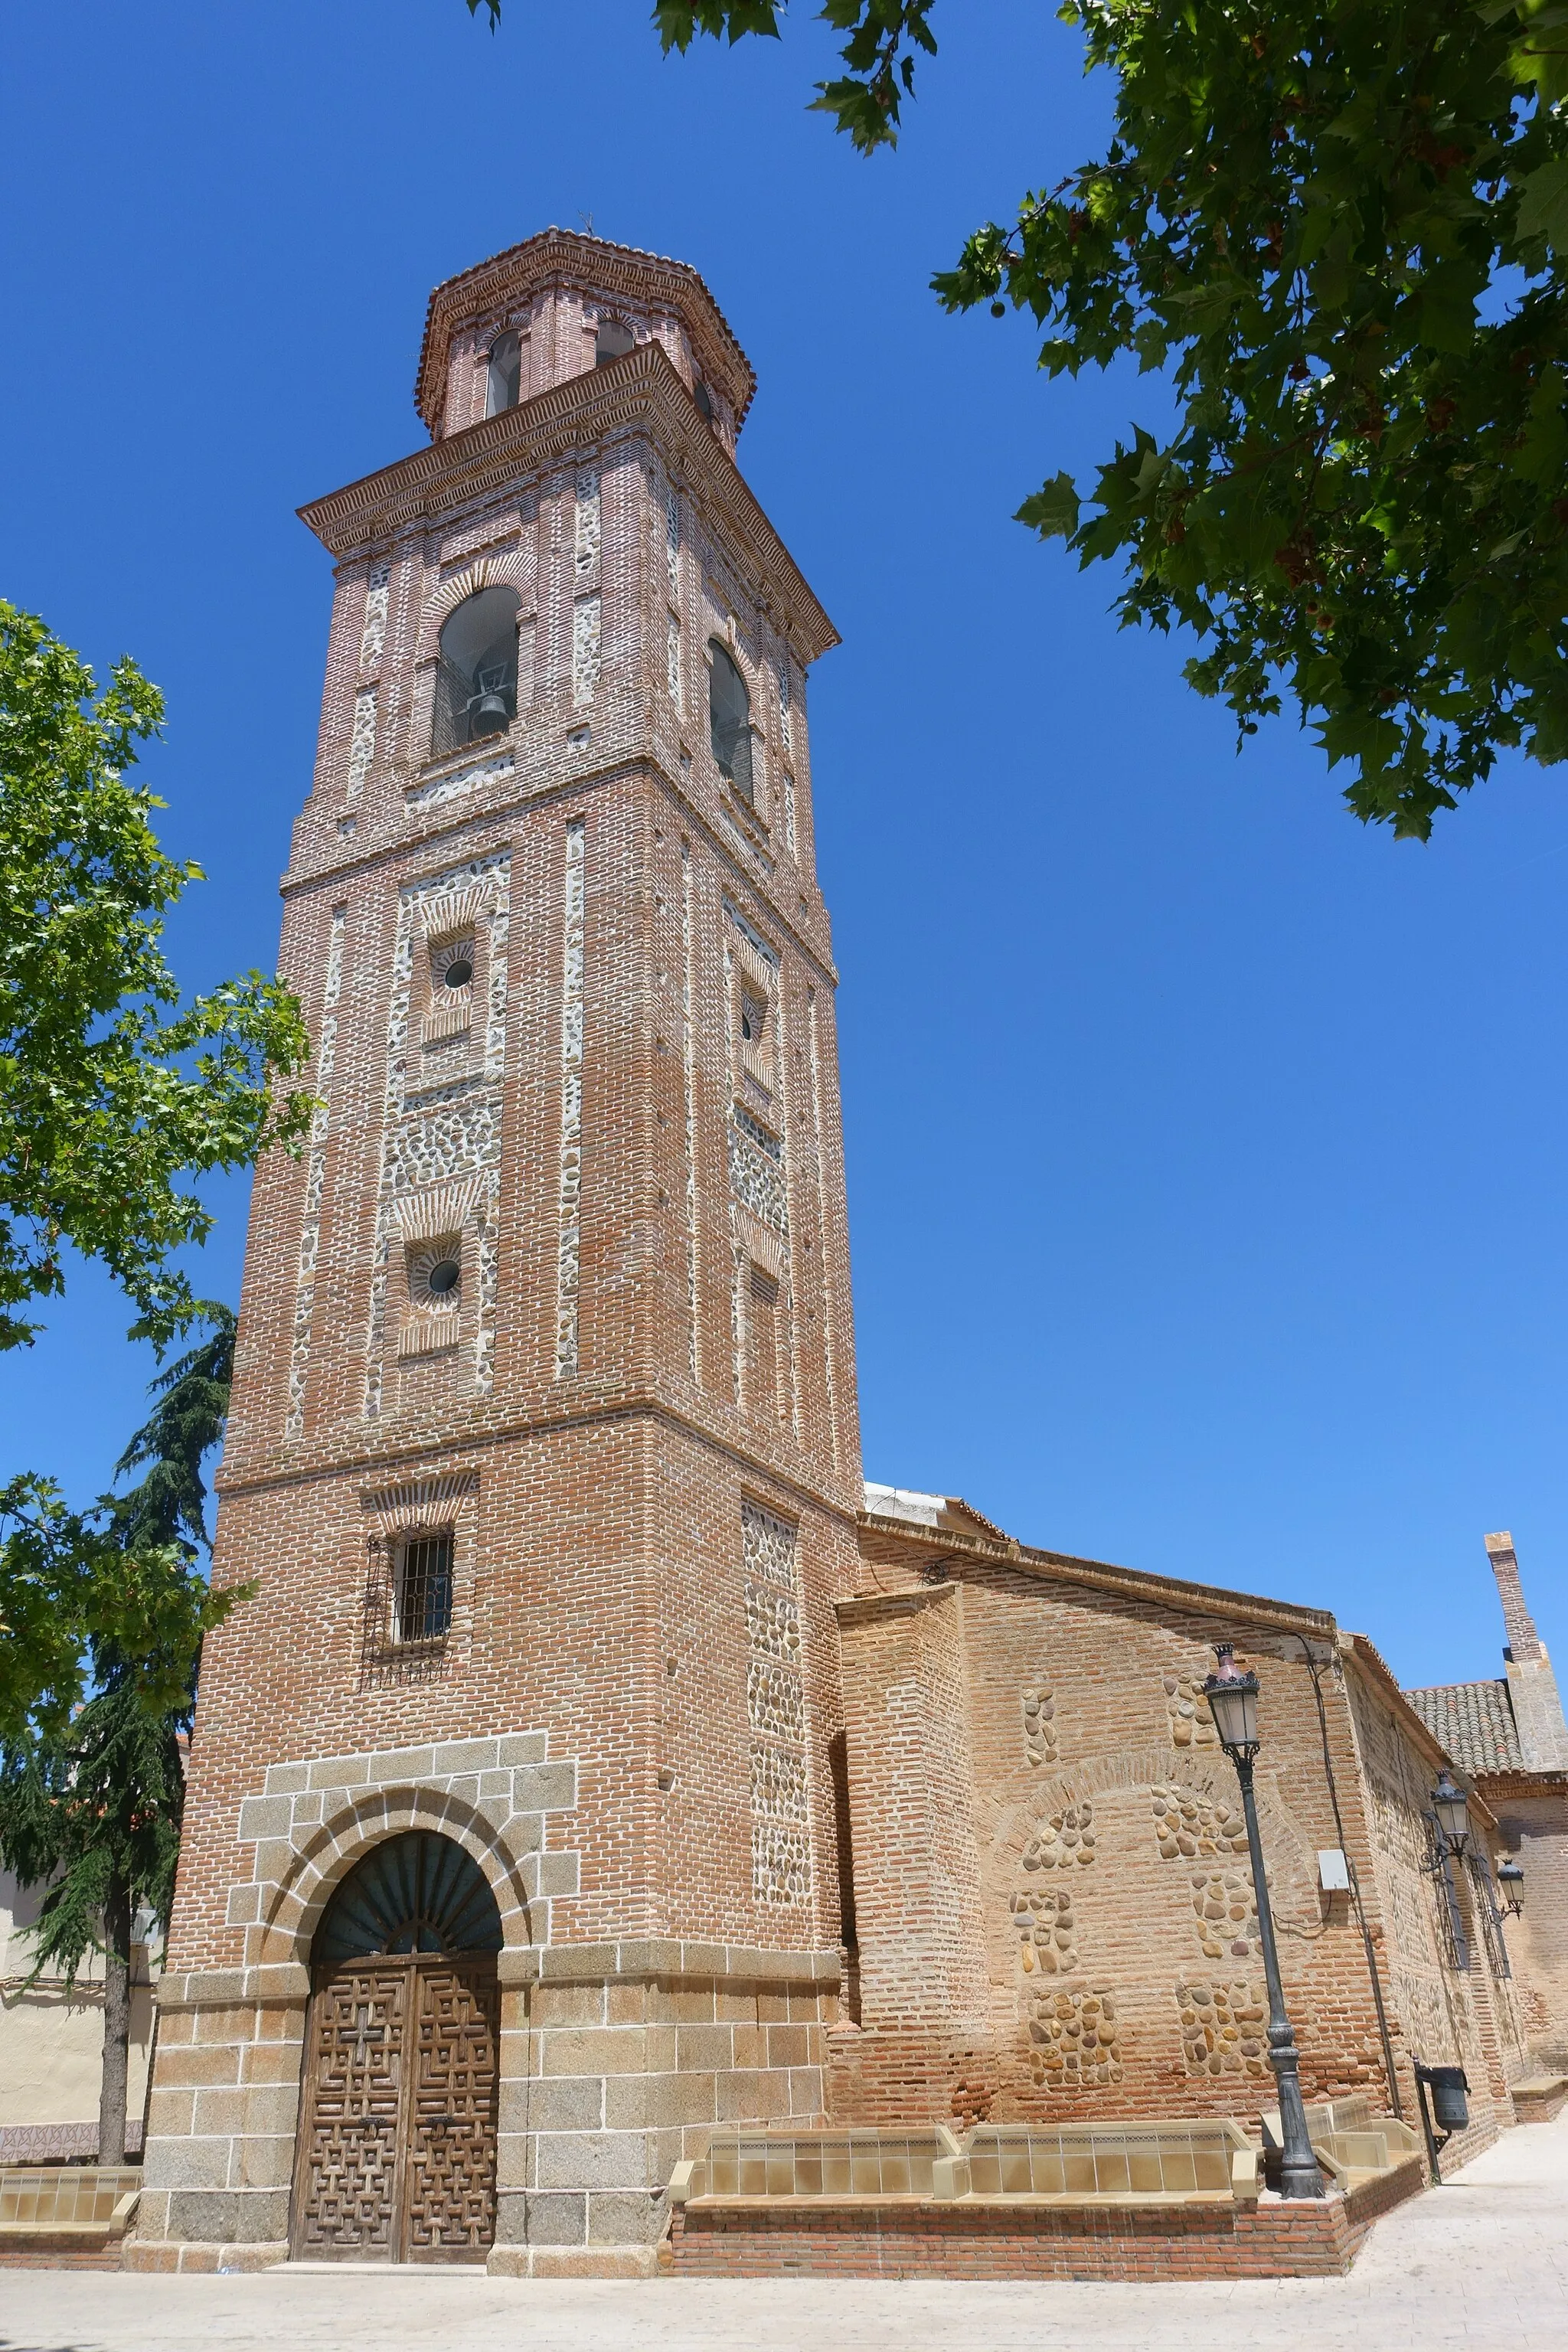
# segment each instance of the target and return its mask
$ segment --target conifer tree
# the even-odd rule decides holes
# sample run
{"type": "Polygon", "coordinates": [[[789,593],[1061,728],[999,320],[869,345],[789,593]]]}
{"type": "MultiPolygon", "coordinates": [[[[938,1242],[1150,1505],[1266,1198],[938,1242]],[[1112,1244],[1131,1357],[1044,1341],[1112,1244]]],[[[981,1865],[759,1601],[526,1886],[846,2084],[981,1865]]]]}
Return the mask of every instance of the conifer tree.
{"type": "MultiPolygon", "coordinates": [[[[139,1912],[166,1923],[173,1895],[184,1800],[181,1744],[195,1714],[196,1657],[185,1646],[171,1655],[128,1656],[110,1634],[90,1638],[83,1666],[90,1695],[73,1713],[44,1706],[0,1755],[0,1858],[24,1886],[47,1884],[32,1939],[34,1979],[48,1968],[72,1988],[93,1953],[103,1956],[105,1998],[98,2158],[107,2167],[124,2162],[133,1933],[139,1912]]],[[[153,1381],[154,1410],[124,1450],[116,1475],[142,1467],[141,1482],[123,1494],[107,1496],[83,1523],[93,1543],[121,1551],[167,1578],[205,1588],[201,1554],[208,1548],[203,1463],[222,1436],[232,1369],[235,1319],[227,1307],[208,1304],[203,1311],[211,1333],[153,1381]]]]}

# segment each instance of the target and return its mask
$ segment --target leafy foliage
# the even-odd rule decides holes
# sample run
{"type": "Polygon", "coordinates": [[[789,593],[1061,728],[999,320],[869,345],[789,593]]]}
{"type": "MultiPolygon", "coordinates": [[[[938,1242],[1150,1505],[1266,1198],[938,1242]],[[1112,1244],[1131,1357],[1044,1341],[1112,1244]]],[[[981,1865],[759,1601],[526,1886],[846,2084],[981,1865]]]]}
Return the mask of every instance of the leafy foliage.
{"type": "Polygon", "coordinates": [[[187,1708],[153,1709],[133,1670],[122,1662],[109,1665],[102,1686],[57,1731],[6,1748],[0,1761],[0,1858],[25,1887],[49,1881],[31,1937],[33,1975],[48,1970],[73,1983],[86,1960],[104,1949],[106,1912],[117,1893],[128,1900],[127,1928],[139,1904],[166,1920],[172,1900],[183,1816],[184,1778],[177,1738],[187,1718],[187,1708]]]}
{"type": "Polygon", "coordinates": [[[0,1349],[28,1341],[37,1327],[19,1310],[64,1288],[63,1246],[101,1261],[135,1303],[140,1330],[162,1345],[192,1319],[196,1302],[170,1254],[205,1236],[213,1219],[183,1179],[246,1165],[272,1142],[294,1143],[306,1130],[313,1105],[303,1092],[275,1097],[275,1082],[303,1068],[310,1046],[296,1002],[279,983],[253,971],[184,1005],[159,943],[165,914],[201,869],[163,856],[149,822],[160,802],[128,778],[139,743],[158,730],[163,698],[129,659],[120,662],[100,698],[89,668],[37,619],[0,600],[0,1349]]]}
{"type": "Polygon", "coordinates": [[[1084,562],[1121,557],[1129,574],[1118,604],[1124,621],[1189,626],[1205,643],[1184,673],[1201,693],[1224,696],[1246,735],[1290,692],[1331,760],[1353,764],[1352,811],[1418,837],[1513,744],[1545,762],[1568,755],[1568,142],[1556,102],[1568,86],[1568,7],[1472,7],[1468,0],[1157,7],[1148,0],[1069,0],[1095,62],[1119,71],[1116,135],[1104,159],[1026,203],[1016,225],[983,228],[936,287],[950,310],[988,301],[1028,309],[1047,332],[1040,364],[1053,375],[1134,352],[1144,369],[1168,368],[1182,413],[1173,434],[1136,430],[1101,467],[1089,502],[1059,473],[1020,512],[1044,535],[1064,535],[1084,562]]]}
{"type": "Polygon", "coordinates": [[[110,1497],[87,1512],[72,1511],[50,1481],[23,1475],[0,1486],[0,1744],[25,1737],[31,1722],[57,1731],[80,1699],[93,1654],[110,1648],[137,1664],[148,1706],[155,1711],[178,1705],[186,1691],[204,1633],[223,1619],[239,1595],[213,1592],[191,1572],[186,1551],[177,1544],[128,1549],[119,1525],[134,1497],[110,1497]]]}
{"type": "MultiPolygon", "coordinates": [[[[861,153],[897,142],[902,100],[914,92],[915,51],[936,55],[936,44],[928,22],[933,0],[823,0],[816,14],[846,37],[841,52],[847,74],[817,87],[815,109],[830,113],[861,153]]],[[[749,34],[778,37],[782,0],[740,0],[740,5],[724,5],[724,0],[656,0],[653,14],[664,50],[687,49],[700,34],[735,42],[749,34]]],[[[487,0],[495,17],[500,0],[487,0]]]]}
{"type": "Polygon", "coordinates": [[[223,1436],[232,1381],[236,1321],[233,1311],[220,1302],[205,1301],[199,1310],[211,1334],[156,1377],[151,1389],[157,1401],[149,1420],[132,1437],[116,1465],[117,1477],[145,1465],[146,1475],[127,1496],[114,1498],[115,1533],[126,1546],[208,1545],[203,1461],[223,1436]]]}
{"type": "MultiPolygon", "coordinates": [[[[1039,363],[1052,376],[1130,357],[1167,377],[1180,415],[1173,432],[1136,428],[1100,467],[1089,498],[1060,470],[1021,509],[1019,519],[1092,561],[1123,564],[1122,621],[1191,629],[1202,646],[1184,673],[1199,692],[1226,700],[1245,737],[1291,698],[1333,763],[1351,762],[1353,813],[1418,837],[1512,745],[1546,763],[1568,756],[1568,330],[1563,309],[1568,230],[1568,0],[1067,0],[1059,14],[1084,31],[1088,61],[1117,74],[1114,136],[1105,154],[1025,200],[1015,221],[981,228],[934,288],[948,309],[1026,309],[1045,331],[1039,363]]],[[[826,0],[816,13],[842,34],[846,74],[816,98],[863,152],[895,142],[918,56],[934,54],[933,0],[826,0]]],[[[783,0],[657,0],[653,16],[665,48],[780,31],[783,0]]]]}

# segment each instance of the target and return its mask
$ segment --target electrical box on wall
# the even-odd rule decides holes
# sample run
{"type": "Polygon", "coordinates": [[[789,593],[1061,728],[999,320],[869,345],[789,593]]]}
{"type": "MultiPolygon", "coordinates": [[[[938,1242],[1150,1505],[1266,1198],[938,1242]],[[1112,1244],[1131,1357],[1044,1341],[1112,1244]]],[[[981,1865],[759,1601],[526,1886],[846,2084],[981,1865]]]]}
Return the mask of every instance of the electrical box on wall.
{"type": "Polygon", "coordinates": [[[1347,1857],[1341,1849],[1319,1850],[1318,1860],[1321,1889],[1326,1893],[1349,1892],[1351,1885],[1347,1857]]]}

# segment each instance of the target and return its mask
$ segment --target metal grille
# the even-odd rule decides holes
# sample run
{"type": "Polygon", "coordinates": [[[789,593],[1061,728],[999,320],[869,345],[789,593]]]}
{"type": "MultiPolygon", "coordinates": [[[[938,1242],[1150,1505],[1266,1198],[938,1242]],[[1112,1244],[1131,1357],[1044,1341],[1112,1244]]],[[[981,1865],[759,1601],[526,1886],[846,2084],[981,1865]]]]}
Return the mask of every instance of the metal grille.
{"type": "Polygon", "coordinates": [[[1495,1978],[1510,1978],[1511,1970],[1503,1933],[1502,1919],[1497,1905],[1490,1870],[1473,1850],[1467,1853],[1466,1859],[1472,1889],[1473,1909],[1479,1921],[1490,1970],[1495,1978]]]}
{"type": "Polygon", "coordinates": [[[453,1581],[453,1537],[449,1529],[383,1541],[378,1536],[370,1538],[363,1608],[360,1686],[363,1690],[435,1679],[443,1672],[452,1611],[453,1581]]]}
{"type": "Polygon", "coordinates": [[[1468,1971],[1470,1965],[1469,1947],[1462,1921],[1448,1846],[1436,1815],[1425,1815],[1428,1845],[1428,1869],[1434,1884],[1441,1941],[1448,1966],[1458,1971],[1468,1971]]]}

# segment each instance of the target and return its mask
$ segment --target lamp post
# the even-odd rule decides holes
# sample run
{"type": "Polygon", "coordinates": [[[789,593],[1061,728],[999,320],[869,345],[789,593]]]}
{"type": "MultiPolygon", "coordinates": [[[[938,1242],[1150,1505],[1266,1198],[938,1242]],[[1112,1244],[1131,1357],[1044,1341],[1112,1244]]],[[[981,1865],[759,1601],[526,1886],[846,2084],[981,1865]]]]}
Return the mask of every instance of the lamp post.
{"type": "Polygon", "coordinates": [[[1450,1853],[1456,1858],[1462,1855],[1468,1839],[1469,1828],[1466,1793],[1454,1782],[1446,1766],[1431,1796],[1432,1806],[1450,1853]]]}
{"type": "Polygon", "coordinates": [[[1522,1867],[1517,1861],[1510,1858],[1502,1862],[1499,1866],[1496,1874],[1502,1897],[1502,1907],[1513,1917],[1521,1914],[1524,1874],[1522,1867]]]}
{"type": "Polygon", "coordinates": [[[1268,1998],[1268,2060],[1276,2078],[1281,2128],[1281,2191],[1285,2198],[1317,2199],[1325,2195],[1323,2179],[1312,2151],[1300,2087],[1298,2052],[1285,2009],[1254,1793],[1253,1764],[1260,1744],[1257,1726],[1258,1678],[1237,1668],[1231,1644],[1216,1645],[1216,1670],[1204,1685],[1221,1745],[1237,1772],[1243,1801],[1268,1998]]]}

